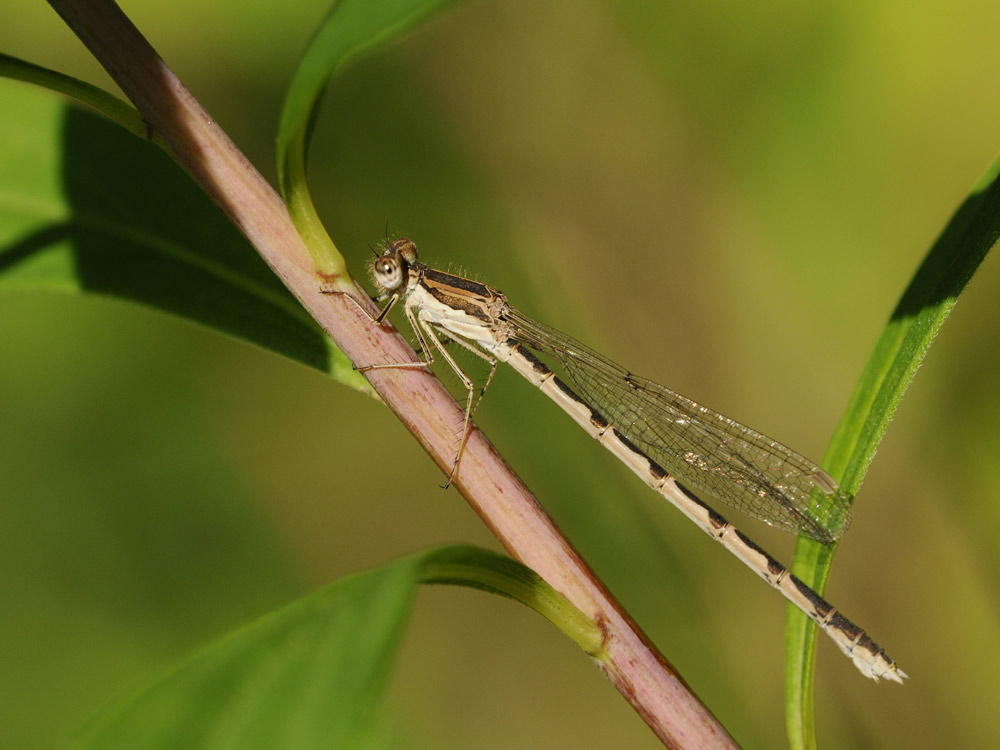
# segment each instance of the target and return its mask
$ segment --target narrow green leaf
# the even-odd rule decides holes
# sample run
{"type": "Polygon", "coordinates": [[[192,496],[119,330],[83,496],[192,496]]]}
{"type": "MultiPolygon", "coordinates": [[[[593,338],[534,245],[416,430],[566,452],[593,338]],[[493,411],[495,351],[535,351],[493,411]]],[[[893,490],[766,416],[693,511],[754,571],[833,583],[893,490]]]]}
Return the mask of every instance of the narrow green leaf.
{"type": "Polygon", "coordinates": [[[602,659],[602,634],[598,626],[532,570],[514,559],[491,551],[469,546],[458,546],[441,549],[425,558],[422,580],[426,583],[462,585],[505,596],[528,606],[546,618],[566,634],[586,653],[598,659],[602,659]]]}
{"type": "Polygon", "coordinates": [[[496,553],[471,547],[450,547],[412,556],[373,571],[353,575],[255,621],[202,650],[155,683],[105,712],[89,726],[73,746],[84,750],[109,750],[113,748],[266,748],[270,750],[373,746],[378,740],[377,707],[409,613],[416,586],[421,583],[453,583],[499,593],[528,604],[558,624],[592,655],[600,656],[600,629],[522,564],[496,553]]]}
{"type": "Polygon", "coordinates": [[[351,63],[373,52],[414,28],[436,12],[451,4],[455,0],[335,0],[303,55],[287,94],[280,121],[277,150],[279,187],[291,214],[321,273],[331,276],[347,273],[344,260],[322,225],[313,205],[307,185],[307,160],[312,131],[324,90],[330,78],[351,63]]]}
{"type": "Polygon", "coordinates": [[[75,78],[0,52],[0,76],[35,84],[69,96],[92,107],[136,136],[143,138],[147,138],[147,129],[139,112],[128,103],[109,93],[93,85],[75,78]]]}
{"type": "MultiPolygon", "coordinates": [[[[825,454],[823,464],[850,494],[856,494],[895,410],[931,344],[970,279],[1000,236],[1000,157],[993,162],[948,223],[911,280],[875,346],[825,454]]],[[[786,719],[792,748],[814,748],[813,703],[816,629],[801,611],[789,606],[786,633],[786,719]]],[[[793,573],[821,593],[828,577],[834,549],[801,537],[797,543],[793,573]]]]}
{"type": "Polygon", "coordinates": [[[90,112],[67,106],[57,95],[16,82],[0,81],[3,116],[0,120],[0,290],[86,292],[104,294],[158,308],[256,344],[331,374],[341,382],[367,391],[369,387],[222,213],[160,149],[90,112]]]}

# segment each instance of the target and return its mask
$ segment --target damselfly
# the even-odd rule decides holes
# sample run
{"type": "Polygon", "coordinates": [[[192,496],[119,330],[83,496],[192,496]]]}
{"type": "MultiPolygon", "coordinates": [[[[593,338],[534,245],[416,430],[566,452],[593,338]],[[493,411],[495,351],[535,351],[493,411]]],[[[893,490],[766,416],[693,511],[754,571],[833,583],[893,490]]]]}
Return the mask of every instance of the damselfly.
{"type": "Polygon", "coordinates": [[[902,682],[905,672],[863,631],[695,495],[701,493],[768,524],[830,544],[843,534],[850,522],[850,498],[822,468],[782,444],[658,384],[635,375],[567,335],[535,321],[510,306],[502,293],[484,284],[419,264],[417,250],[412,240],[400,238],[387,243],[373,263],[373,277],[386,304],[374,322],[381,325],[398,299],[405,299],[405,313],[423,351],[423,362],[359,366],[360,370],[430,366],[437,350],[459,377],[467,391],[465,421],[451,477],[457,472],[472,414],[478,404],[473,383],[442,344],[440,336],[454,342],[491,364],[480,399],[500,362],[506,362],[565,410],[575,421],[652,487],[810,617],[868,677],[902,682]],[[550,357],[561,367],[569,386],[535,355],[550,357]]]}

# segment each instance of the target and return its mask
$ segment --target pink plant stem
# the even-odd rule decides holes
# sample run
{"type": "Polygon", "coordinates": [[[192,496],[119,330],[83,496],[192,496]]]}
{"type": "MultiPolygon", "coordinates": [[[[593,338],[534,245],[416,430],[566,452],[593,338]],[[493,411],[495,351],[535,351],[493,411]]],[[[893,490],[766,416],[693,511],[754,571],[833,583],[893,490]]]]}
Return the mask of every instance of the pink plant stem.
{"type": "MultiPolygon", "coordinates": [[[[365,363],[413,360],[416,355],[398,333],[374,326],[342,295],[321,295],[318,274],[279,196],[196,101],[117,6],[109,0],[49,0],[51,4],[117,82],[173,156],[226,213],[285,284],[351,361],[365,363]]],[[[668,748],[736,748],[735,742],[636,626],[566,540],[531,494],[477,429],[470,436],[455,485],[509,553],[528,565],[600,626],[604,634],[603,653],[597,661],[603,671],[668,748]]],[[[369,372],[373,387],[446,474],[452,468],[455,427],[462,423],[463,411],[435,377],[423,369],[389,370],[369,372]]],[[[356,292],[352,280],[340,278],[326,280],[328,286],[356,292]]]]}

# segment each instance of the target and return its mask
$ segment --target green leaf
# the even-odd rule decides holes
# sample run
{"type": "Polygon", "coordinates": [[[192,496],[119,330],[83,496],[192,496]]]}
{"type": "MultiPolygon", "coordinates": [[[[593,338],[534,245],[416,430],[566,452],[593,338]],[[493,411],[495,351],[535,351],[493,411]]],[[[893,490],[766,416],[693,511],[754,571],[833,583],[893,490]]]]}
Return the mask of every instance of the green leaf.
{"type": "Polygon", "coordinates": [[[136,136],[143,138],[147,136],[147,128],[139,112],[128,103],[93,85],[75,78],[0,52],[0,76],[35,84],[67,95],[92,107],[136,136]]]}
{"type": "Polygon", "coordinates": [[[307,185],[307,161],[312,132],[324,90],[330,78],[351,63],[373,52],[414,28],[436,12],[451,4],[455,0],[337,0],[332,5],[302,57],[287,94],[280,121],[277,158],[280,189],[295,223],[321,273],[332,276],[347,273],[344,260],[323,227],[312,202],[307,185]]]}
{"type": "Polygon", "coordinates": [[[223,214],[160,149],[96,115],[67,105],[58,96],[20,83],[0,80],[4,116],[0,120],[0,290],[83,292],[102,294],[158,308],[251,342],[328,373],[350,386],[368,391],[366,384],[223,214]]]}
{"type": "Polygon", "coordinates": [[[593,655],[600,653],[600,630],[526,567],[500,554],[471,547],[450,547],[410,557],[376,570],[353,575],[256,621],[201,651],[157,682],[104,713],[80,737],[74,747],[98,750],[117,748],[294,748],[371,746],[378,742],[377,708],[418,583],[456,583],[498,593],[523,601],[574,633],[574,639],[593,655]]]}
{"type": "Polygon", "coordinates": [[[422,561],[418,556],[376,570],[351,576],[256,621],[202,650],[162,679],[100,716],[74,745],[81,748],[272,748],[356,747],[371,740],[377,731],[376,710],[409,610],[422,561]]]}
{"type": "MultiPolygon", "coordinates": [[[[892,417],[916,371],[963,290],[1000,236],[1000,157],[995,160],[948,223],[911,280],[875,346],[825,454],[823,465],[852,496],[857,492],[892,417]]],[[[813,704],[816,629],[804,614],[790,605],[788,609],[786,643],[786,719],[792,748],[814,748],[813,704]]],[[[793,573],[821,593],[829,575],[834,549],[801,537],[797,543],[793,573]]]]}

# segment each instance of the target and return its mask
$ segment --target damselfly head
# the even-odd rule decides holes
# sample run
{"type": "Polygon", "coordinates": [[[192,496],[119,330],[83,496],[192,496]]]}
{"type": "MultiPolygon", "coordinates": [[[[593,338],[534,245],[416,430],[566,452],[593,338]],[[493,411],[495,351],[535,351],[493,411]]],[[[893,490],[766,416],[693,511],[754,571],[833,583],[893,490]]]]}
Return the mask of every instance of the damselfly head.
{"type": "Polygon", "coordinates": [[[372,273],[375,282],[383,291],[396,291],[407,282],[409,275],[409,267],[417,262],[418,254],[417,248],[414,242],[407,238],[399,238],[387,243],[381,254],[373,260],[372,273]]]}

